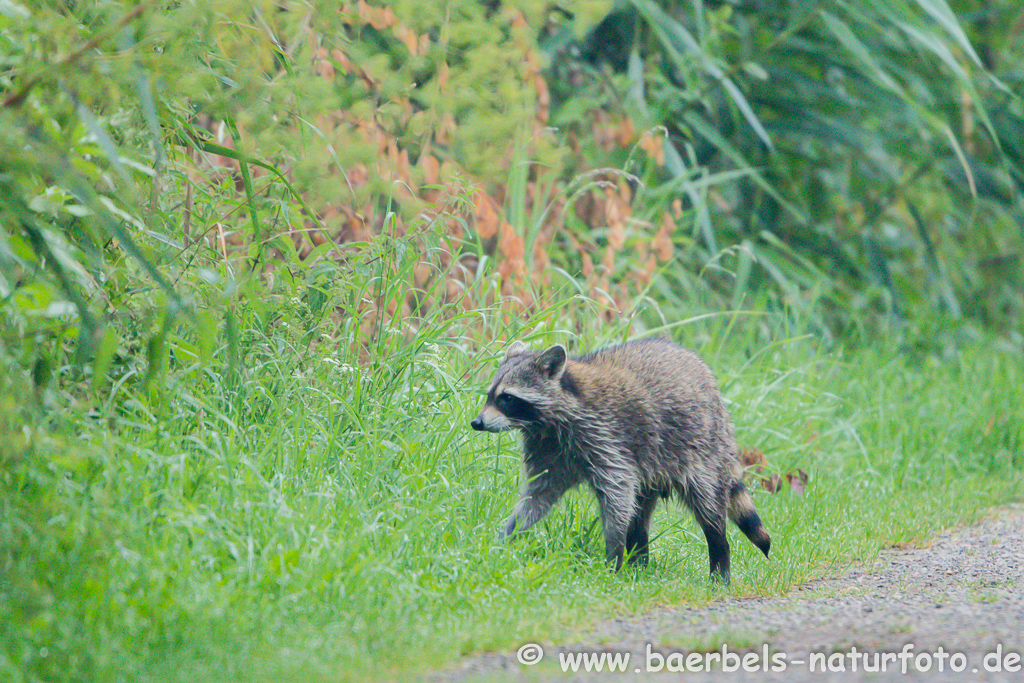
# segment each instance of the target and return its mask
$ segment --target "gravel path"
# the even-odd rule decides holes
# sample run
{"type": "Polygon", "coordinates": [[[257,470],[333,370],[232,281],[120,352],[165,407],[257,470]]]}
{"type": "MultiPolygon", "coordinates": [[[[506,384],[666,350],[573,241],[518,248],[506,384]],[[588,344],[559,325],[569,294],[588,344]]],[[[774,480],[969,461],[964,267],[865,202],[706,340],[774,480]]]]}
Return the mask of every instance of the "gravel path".
{"type": "MultiPolygon", "coordinates": [[[[464,661],[460,668],[441,676],[438,681],[528,681],[565,680],[559,661],[560,655],[630,653],[624,674],[586,672],[583,664],[573,679],[590,681],[631,680],[661,666],[661,680],[684,679],[688,681],[757,679],[763,681],[871,681],[896,679],[951,681],[1024,681],[1024,504],[995,510],[980,524],[941,534],[926,548],[885,550],[871,569],[853,568],[838,578],[812,582],[780,598],[731,598],[700,608],[670,608],[631,619],[619,619],[599,625],[582,642],[561,647],[545,644],[543,662],[529,667],[519,664],[516,652],[484,655],[464,661]],[[664,643],[691,643],[698,634],[729,634],[737,655],[724,663],[734,671],[724,671],[720,661],[710,671],[665,674],[687,664],[687,648],[676,649],[664,643]],[[998,661],[1003,671],[991,670],[998,661]]],[[[705,652],[700,651],[691,661],[704,663],[705,652]]]]}

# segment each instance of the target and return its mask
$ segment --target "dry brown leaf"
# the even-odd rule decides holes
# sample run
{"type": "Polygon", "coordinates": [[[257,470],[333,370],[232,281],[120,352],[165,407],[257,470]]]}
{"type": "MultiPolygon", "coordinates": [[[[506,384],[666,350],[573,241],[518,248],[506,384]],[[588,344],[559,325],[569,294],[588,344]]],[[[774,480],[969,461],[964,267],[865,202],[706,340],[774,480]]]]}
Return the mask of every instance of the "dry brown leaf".
{"type": "Polygon", "coordinates": [[[757,482],[766,490],[771,493],[776,493],[782,488],[782,477],[777,474],[767,474],[767,459],[761,449],[742,449],[738,457],[744,469],[744,479],[748,486],[752,486],[757,482]]]}
{"type": "Polygon", "coordinates": [[[431,154],[425,152],[421,157],[420,164],[423,170],[423,174],[424,184],[429,185],[434,185],[438,184],[440,176],[440,165],[436,158],[431,154]]]}
{"type": "Polygon", "coordinates": [[[525,246],[523,238],[508,221],[501,221],[498,251],[502,256],[499,272],[505,282],[522,282],[525,274],[525,246]]]}
{"type": "Polygon", "coordinates": [[[584,252],[582,254],[582,267],[581,271],[584,277],[588,278],[594,273],[594,264],[591,257],[588,253],[584,252]]]}
{"type": "Polygon", "coordinates": [[[606,191],[606,211],[608,227],[607,238],[610,249],[617,253],[621,251],[626,242],[625,225],[625,218],[628,213],[628,205],[624,206],[619,196],[609,188],[606,191]]]}
{"type": "Polygon", "coordinates": [[[620,147],[628,147],[635,139],[635,130],[631,118],[626,116],[619,124],[616,128],[616,141],[620,147]]]}
{"type": "Polygon", "coordinates": [[[438,68],[436,80],[437,80],[438,86],[442,91],[447,87],[450,71],[449,67],[446,61],[443,61],[438,68]]]}
{"type": "MultiPolygon", "coordinates": [[[[742,449],[739,454],[739,460],[744,469],[744,479],[748,486],[759,480],[761,487],[771,493],[777,493],[782,487],[783,476],[776,474],[767,475],[767,459],[761,449],[742,449]]],[[[798,468],[796,472],[785,473],[784,478],[792,492],[798,496],[803,495],[810,477],[804,468],[798,468]]]]}
{"type": "Polygon", "coordinates": [[[767,465],[767,460],[761,449],[742,449],[739,454],[740,463],[744,468],[757,467],[767,465]]]}
{"type": "Polygon", "coordinates": [[[322,47],[317,49],[313,56],[315,67],[314,67],[316,75],[325,78],[333,78],[335,74],[334,66],[327,58],[328,54],[326,49],[322,47]]]}
{"type": "Polygon", "coordinates": [[[411,56],[416,56],[418,53],[419,41],[417,35],[412,30],[405,26],[400,26],[395,29],[395,34],[404,45],[405,45],[411,56]]]}
{"type": "Polygon", "coordinates": [[[550,101],[550,95],[546,80],[541,74],[535,74],[532,78],[533,85],[537,95],[537,102],[538,106],[537,117],[540,121],[545,122],[548,120],[550,101]]]}
{"type": "Polygon", "coordinates": [[[611,246],[610,246],[605,249],[604,257],[602,263],[603,266],[607,272],[614,272],[614,262],[615,252],[611,246]]]}
{"type": "Polygon", "coordinates": [[[640,138],[639,145],[649,158],[653,160],[658,166],[663,166],[665,162],[663,138],[660,131],[655,132],[647,131],[640,138]]]}
{"type": "Polygon", "coordinates": [[[666,212],[663,214],[661,227],[654,236],[651,245],[657,255],[658,259],[661,263],[666,263],[671,260],[674,254],[674,246],[671,237],[675,229],[675,224],[670,215],[666,212]]]}
{"type": "Polygon", "coordinates": [[[807,483],[809,479],[807,472],[802,468],[798,468],[797,473],[787,473],[786,478],[792,492],[796,495],[803,495],[807,483]]]}
{"type": "Polygon", "coordinates": [[[498,232],[499,226],[498,214],[493,201],[489,196],[482,192],[476,193],[475,209],[476,227],[478,235],[484,240],[489,240],[498,232]]]}

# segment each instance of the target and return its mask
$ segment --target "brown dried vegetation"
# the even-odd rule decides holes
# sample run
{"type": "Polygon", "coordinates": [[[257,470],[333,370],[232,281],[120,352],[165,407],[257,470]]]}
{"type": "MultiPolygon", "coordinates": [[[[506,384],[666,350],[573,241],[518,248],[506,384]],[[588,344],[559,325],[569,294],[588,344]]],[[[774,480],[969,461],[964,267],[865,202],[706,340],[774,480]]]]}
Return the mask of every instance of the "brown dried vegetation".
{"type": "MultiPolygon", "coordinates": [[[[422,112],[410,97],[389,93],[380,76],[339,47],[326,48],[324,40],[310,31],[312,73],[327,82],[356,79],[366,89],[368,101],[389,102],[388,116],[379,110],[354,107],[319,114],[314,123],[326,142],[339,149],[353,139],[372,150],[372,158],[343,166],[332,162],[323,170],[340,188],[331,202],[307,196],[318,221],[307,215],[303,224],[272,228],[264,243],[287,234],[300,258],[373,261],[369,246],[380,234],[411,240],[418,248],[420,262],[406,272],[417,295],[402,301],[374,296],[364,296],[358,311],[338,310],[339,316],[358,315],[376,329],[381,319],[422,317],[436,305],[456,304],[461,311],[500,309],[507,318],[546,307],[553,289],[551,246],[557,241],[578,260],[577,275],[609,321],[623,314],[651,282],[658,268],[677,256],[673,238],[681,208],[663,212],[658,226],[633,217],[634,185],[622,172],[607,170],[586,171],[572,181],[550,181],[539,164],[530,163],[522,199],[522,216],[544,216],[534,227],[514,224],[510,215],[511,187],[488,178],[475,178],[448,153],[458,122],[452,112],[422,112]],[[497,263],[498,282],[474,288],[479,258],[474,244],[497,263]],[[402,145],[402,133],[414,125],[423,127],[415,147],[402,145]],[[422,236],[429,225],[432,236],[440,233],[443,245],[429,250],[422,236]],[[388,202],[386,211],[379,205],[385,178],[388,202]],[[566,211],[574,213],[575,230],[567,228],[566,211]]],[[[519,75],[533,92],[535,107],[526,148],[517,152],[514,140],[503,153],[504,167],[511,169],[547,135],[550,98],[536,43],[524,39],[514,41],[523,65],[519,75]]],[[[593,111],[589,134],[604,150],[639,147],[653,164],[664,165],[661,132],[637,132],[628,116],[593,111]]],[[[406,26],[389,7],[373,7],[362,1],[344,7],[345,22],[353,26],[369,26],[399,40],[411,56],[427,54],[437,39],[406,26]]],[[[195,183],[219,184],[224,176],[209,171],[221,167],[242,188],[238,162],[214,155],[193,155],[195,183]]],[[[252,238],[241,226],[207,237],[237,269],[252,238]]],[[[234,147],[219,121],[200,122],[223,146],[234,147]]],[[[449,87],[447,62],[441,62],[431,83],[444,94],[449,87]]],[[[585,168],[584,151],[570,141],[574,168],[585,168]]],[[[518,11],[506,10],[510,27],[525,28],[525,21],[518,11]]],[[[254,182],[274,180],[263,169],[251,168],[254,182]]],[[[278,168],[294,182],[293,169],[282,163],[278,168]]],[[[260,266],[270,273],[279,265],[274,259],[260,266]]],[[[241,216],[233,216],[234,225],[245,226],[241,216]]]]}

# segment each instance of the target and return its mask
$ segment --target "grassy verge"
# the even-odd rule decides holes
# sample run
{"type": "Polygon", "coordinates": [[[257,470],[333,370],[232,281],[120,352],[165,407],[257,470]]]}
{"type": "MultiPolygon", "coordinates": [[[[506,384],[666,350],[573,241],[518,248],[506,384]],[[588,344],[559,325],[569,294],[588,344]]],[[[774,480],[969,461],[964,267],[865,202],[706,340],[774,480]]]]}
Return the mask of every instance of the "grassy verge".
{"type": "MultiPolygon", "coordinates": [[[[11,364],[3,374],[0,548],[1,675],[6,680],[358,680],[368,675],[405,679],[474,651],[513,646],[527,639],[560,639],[595,619],[667,605],[717,599],[705,579],[706,549],[689,516],[669,505],[656,515],[655,565],[643,572],[606,572],[594,504],[586,491],[574,492],[535,530],[507,547],[496,542],[496,531],[516,497],[519,447],[513,438],[480,435],[467,429],[496,354],[428,329],[362,358],[299,344],[307,332],[282,325],[246,328],[237,375],[181,363],[160,386],[117,398],[106,411],[65,406],[59,411],[27,408],[28,380],[11,364]]],[[[761,448],[779,474],[805,467],[811,480],[804,494],[757,492],[755,499],[773,536],[773,561],[767,562],[732,528],[734,593],[773,594],[873,555],[883,546],[927,537],[941,527],[972,519],[986,507],[1020,495],[1024,460],[1024,417],[1013,393],[1021,383],[1019,359],[984,345],[966,349],[954,360],[916,362],[891,350],[818,353],[807,339],[757,343],[734,336],[705,338],[702,350],[719,374],[744,446],[761,448]]]]}

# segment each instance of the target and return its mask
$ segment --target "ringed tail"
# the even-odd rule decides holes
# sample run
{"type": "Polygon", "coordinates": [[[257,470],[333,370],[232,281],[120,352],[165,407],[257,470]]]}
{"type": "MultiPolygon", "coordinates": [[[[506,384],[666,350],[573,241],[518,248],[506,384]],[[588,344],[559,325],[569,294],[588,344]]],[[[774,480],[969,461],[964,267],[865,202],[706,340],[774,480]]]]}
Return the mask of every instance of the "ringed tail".
{"type": "Polygon", "coordinates": [[[768,558],[771,542],[770,536],[763,525],[748,491],[743,482],[738,479],[730,486],[728,512],[729,517],[747,537],[768,558]]]}

